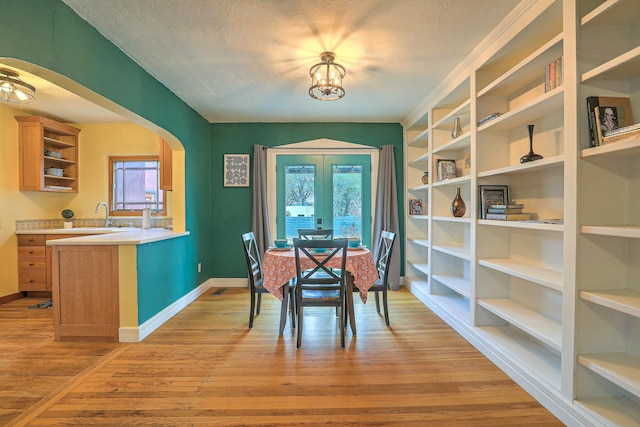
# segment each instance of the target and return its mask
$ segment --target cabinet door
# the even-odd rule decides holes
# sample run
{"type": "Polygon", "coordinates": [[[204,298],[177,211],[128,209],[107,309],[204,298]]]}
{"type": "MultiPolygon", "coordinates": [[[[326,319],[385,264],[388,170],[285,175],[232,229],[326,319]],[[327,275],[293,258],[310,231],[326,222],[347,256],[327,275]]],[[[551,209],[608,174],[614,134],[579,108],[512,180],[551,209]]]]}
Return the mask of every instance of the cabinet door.
{"type": "Polygon", "coordinates": [[[172,191],[172,150],[168,143],[161,138],[159,142],[160,175],[160,189],[166,191],[172,191]]]}

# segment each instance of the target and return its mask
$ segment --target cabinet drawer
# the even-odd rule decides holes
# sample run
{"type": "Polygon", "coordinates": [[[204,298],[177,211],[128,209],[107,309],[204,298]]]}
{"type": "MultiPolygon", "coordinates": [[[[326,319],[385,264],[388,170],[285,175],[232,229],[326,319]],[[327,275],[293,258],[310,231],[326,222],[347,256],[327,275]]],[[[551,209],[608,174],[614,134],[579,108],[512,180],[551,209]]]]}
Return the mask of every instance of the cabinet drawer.
{"type": "Polygon", "coordinates": [[[18,246],[45,246],[45,235],[30,235],[18,235],[18,246]]]}
{"type": "Polygon", "coordinates": [[[35,259],[20,259],[18,263],[19,271],[28,271],[32,270],[41,269],[46,270],[46,262],[44,258],[39,258],[35,259]]]}
{"type": "Polygon", "coordinates": [[[28,271],[19,271],[19,291],[46,291],[46,269],[35,269],[28,271]]]}
{"type": "Polygon", "coordinates": [[[45,259],[45,247],[43,246],[38,247],[32,246],[26,246],[24,247],[18,247],[18,259],[21,260],[27,259],[40,258],[45,259]]]}

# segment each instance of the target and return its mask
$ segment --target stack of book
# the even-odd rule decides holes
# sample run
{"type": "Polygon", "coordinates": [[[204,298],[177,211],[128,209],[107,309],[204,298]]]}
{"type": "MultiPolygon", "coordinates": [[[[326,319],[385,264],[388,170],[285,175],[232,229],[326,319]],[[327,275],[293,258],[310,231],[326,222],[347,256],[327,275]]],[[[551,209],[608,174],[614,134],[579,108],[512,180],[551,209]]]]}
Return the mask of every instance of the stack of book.
{"type": "Polygon", "coordinates": [[[524,205],[522,204],[497,204],[495,205],[490,205],[486,215],[486,219],[497,220],[515,221],[522,220],[530,220],[530,214],[522,212],[524,205]]]}
{"type": "Polygon", "coordinates": [[[603,140],[603,144],[624,141],[630,139],[634,139],[640,137],[640,123],[631,125],[619,128],[606,132],[603,140]]]}
{"type": "Polygon", "coordinates": [[[545,66],[545,93],[550,91],[558,87],[562,86],[563,82],[563,56],[545,66]]]}

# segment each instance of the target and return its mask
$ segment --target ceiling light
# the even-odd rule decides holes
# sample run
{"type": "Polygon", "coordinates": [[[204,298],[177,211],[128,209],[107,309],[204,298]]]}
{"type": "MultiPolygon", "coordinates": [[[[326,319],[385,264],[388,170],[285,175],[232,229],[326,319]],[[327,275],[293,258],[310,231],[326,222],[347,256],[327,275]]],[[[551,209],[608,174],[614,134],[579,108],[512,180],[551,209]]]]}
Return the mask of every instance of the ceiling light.
{"type": "Polygon", "coordinates": [[[0,100],[2,101],[16,103],[27,103],[35,100],[35,88],[32,86],[24,82],[19,78],[19,74],[9,69],[4,68],[0,68],[0,100]]]}
{"type": "Polygon", "coordinates": [[[309,90],[309,95],[315,99],[327,101],[337,100],[341,98],[345,95],[345,91],[342,85],[342,80],[346,74],[345,68],[339,64],[333,62],[335,59],[335,54],[332,52],[323,52],[320,57],[322,62],[312,66],[309,73],[312,80],[312,85],[309,90]]]}

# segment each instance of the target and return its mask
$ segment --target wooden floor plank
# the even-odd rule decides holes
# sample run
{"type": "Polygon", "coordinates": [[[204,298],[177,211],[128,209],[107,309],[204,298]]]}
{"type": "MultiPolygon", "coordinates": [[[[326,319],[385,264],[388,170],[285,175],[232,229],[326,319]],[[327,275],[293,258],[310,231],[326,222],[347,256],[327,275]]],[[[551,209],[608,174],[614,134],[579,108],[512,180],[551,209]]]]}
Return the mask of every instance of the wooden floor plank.
{"type": "Polygon", "coordinates": [[[26,309],[40,300],[24,299],[0,307],[0,425],[80,425],[271,426],[340,424],[355,425],[512,426],[562,426],[558,420],[405,290],[390,293],[391,327],[387,327],[372,301],[365,305],[356,299],[357,337],[347,331],[345,349],[341,348],[335,311],[321,308],[305,310],[302,350],[295,347],[295,331],[288,326],[283,336],[278,336],[279,301],[265,294],[261,313],[248,330],[248,292],[244,289],[231,289],[216,293],[213,288],[144,340],[135,344],[54,342],[50,310],[26,309]]]}

